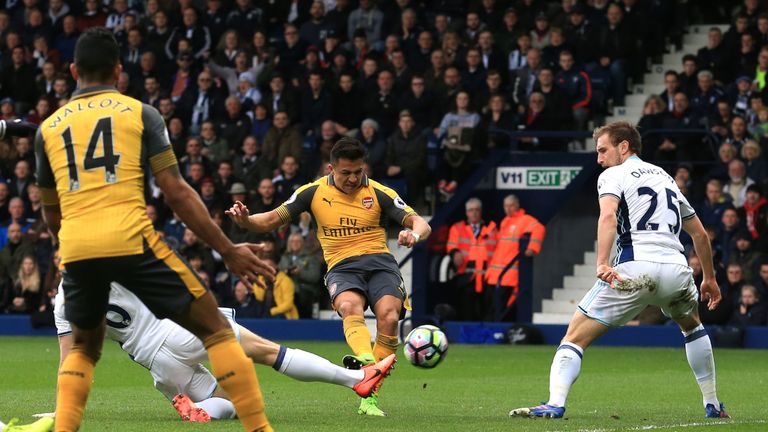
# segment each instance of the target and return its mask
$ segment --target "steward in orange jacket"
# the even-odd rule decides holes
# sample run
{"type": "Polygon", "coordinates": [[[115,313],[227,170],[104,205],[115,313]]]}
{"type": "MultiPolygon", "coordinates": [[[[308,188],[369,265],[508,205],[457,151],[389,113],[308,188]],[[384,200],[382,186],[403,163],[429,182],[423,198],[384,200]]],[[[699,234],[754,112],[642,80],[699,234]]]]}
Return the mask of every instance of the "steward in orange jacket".
{"type": "Polygon", "coordinates": [[[484,286],[485,274],[496,246],[497,239],[496,224],[492,221],[486,224],[482,221],[482,202],[476,198],[470,198],[466,204],[467,220],[458,222],[451,226],[445,252],[450,255],[458,276],[466,276],[460,280],[470,282],[470,286],[463,282],[459,288],[462,298],[459,308],[465,308],[468,313],[463,315],[469,319],[483,319],[491,305],[492,297],[484,294],[484,286]]]}
{"type": "MultiPolygon", "coordinates": [[[[533,257],[540,252],[545,233],[545,227],[534,217],[525,213],[520,207],[518,198],[514,195],[508,195],[504,201],[504,209],[507,216],[503,219],[497,236],[498,242],[487,272],[486,281],[491,287],[495,287],[504,268],[519,252],[519,241],[524,235],[529,234],[530,238],[527,248],[523,253],[525,257],[533,257]]],[[[507,271],[501,279],[501,285],[510,289],[507,306],[511,306],[516,301],[518,290],[518,261],[507,271]]]]}

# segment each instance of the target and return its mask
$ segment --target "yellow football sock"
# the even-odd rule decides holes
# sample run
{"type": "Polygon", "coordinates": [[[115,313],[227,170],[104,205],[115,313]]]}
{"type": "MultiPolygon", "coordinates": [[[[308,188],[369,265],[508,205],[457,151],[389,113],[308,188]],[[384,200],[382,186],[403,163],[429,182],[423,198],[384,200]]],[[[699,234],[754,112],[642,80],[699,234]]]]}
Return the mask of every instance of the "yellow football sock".
{"type": "Polygon", "coordinates": [[[251,361],[246,357],[231,328],[227,328],[210,336],[203,341],[215,376],[219,385],[225,390],[234,406],[238,416],[246,431],[251,432],[268,432],[272,431],[265,413],[264,403],[257,377],[251,361]]]}
{"type": "Polygon", "coordinates": [[[56,418],[55,423],[55,432],[72,432],[77,431],[80,425],[88,396],[91,386],[95,361],[75,346],[70,352],[65,359],[58,373],[56,418]]]}
{"type": "Polygon", "coordinates": [[[373,353],[371,345],[371,335],[365,323],[364,317],[359,315],[354,315],[345,317],[343,320],[344,335],[348,345],[357,356],[365,354],[371,354],[373,353]]]}
{"type": "Polygon", "coordinates": [[[377,334],[376,341],[373,351],[375,357],[377,362],[392,354],[396,353],[398,346],[398,337],[381,334],[377,334]]]}

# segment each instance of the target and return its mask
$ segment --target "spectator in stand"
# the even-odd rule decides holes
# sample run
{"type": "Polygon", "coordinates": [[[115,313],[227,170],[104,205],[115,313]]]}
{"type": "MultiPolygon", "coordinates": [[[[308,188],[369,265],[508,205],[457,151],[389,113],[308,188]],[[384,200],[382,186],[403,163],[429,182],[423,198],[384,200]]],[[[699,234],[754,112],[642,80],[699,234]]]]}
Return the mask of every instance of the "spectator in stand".
{"type": "Polygon", "coordinates": [[[397,110],[398,95],[394,93],[394,80],[392,72],[385,69],[378,73],[377,83],[378,89],[375,93],[369,94],[364,101],[363,110],[364,116],[370,119],[375,120],[378,125],[379,131],[383,136],[388,136],[394,131],[396,123],[395,121],[397,110]]]}
{"type": "Polygon", "coordinates": [[[763,302],[760,301],[761,297],[756,288],[751,285],[744,285],[741,290],[739,302],[732,314],[729,324],[736,327],[742,328],[752,326],[763,326],[768,324],[768,310],[763,302]]]}
{"type": "Polygon", "coordinates": [[[409,111],[404,110],[399,113],[398,129],[387,139],[386,161],[387,169],[385,179],[405,179],[407,186],[407,193],[403,194],[412,205],[423,204],[425,177],[424,169],[426,158],[426,142],[423,135],[418,132],[414,118],[409,111]]]}
{"type": "Polygon", "coordinates": [[[706,69],[698,72],[697,77],[697,87],[691,99],[691,107],[698,116],[704,118],[716,115],[717,111],[717,101],[724,97],[723,91],[715,85],[713,73],[706,69]]]}
{"type": "Polygon", "coordinates": [[[482,58],[480,52],[477,48],[471,48],[467,50],[465,67],[462,73],[462,80],[463,88],[473,94],[476,94],[484,90],[486,86],[485,82],[487,77],[487,72],[482,63],[482,58]]]}
{"type": "Polygon", "coordinates": [[[762,151],[760,145],[756,142],[754,140],[748,139],[741,148],[740,154],[742,159],[745,164],[747,177],[753,179],[762,186],[766,184],[766,180],[768,180],[768,164],[762,155],[762,151]]]}
{"type": "Polygon", "coordinates": [[[234,303],[229,306],[234,308],[237,316],[243,318],[256,318],[261,317],[260,303],[255,299],[253,294],[242,280],[238,279],[234,286],[234,303]]]}
{"type": "Polygon", "coordinates": [[[261,158],[257,157],[258,149],[258,145],[254,137],[248,136],[243,141],[241,149],[242,155],[233,159],[232,164],[232,172],[235,177],[244,183],[245,187],[252,189],[257,183],[260,178],[271,173],[271,166],[268,162],[264,161],[264,152],[261,158]]]}
{"type": "Polygon", "coordinates": [[[248,205],[249,209],[253,209],[254,215],[257,212],[268,212],[278,207],[283,201],[278,200],[275,195],[276,190],[272,180],[268,178],[264,178],[259,182],[256,196],[249,200],[248,205]]]}
{"type": "Polygon", "coordinates": [[[317,255],[308,252],[304,246],[304,239],[300,233],[294,233],[289,236],[285,253],[280,260],[278,269],[288,275],[293,281],[295,288],[294,302],[297,308],[300,318],[304,319],[311,318],[316,318],[313,314],[313,308],[321,302],[324,307],[328,300],[321,301],[321,297],[327,296],[327,292],[323,288],[322,263],[317,255]]]}
{"type": "MultiPolygon", "coordinates": [[[[664,117],[666,112],[665,107],[665,103],[661,97],[656,95],[651,95],[646,98],[643,108],[643,114],[637,125],[638,130],[642,133],[656,129],[661,129],[664,117]]],[[[643,138],[643,153],[646,154],[654,155],[662,142],[662,137],[657,134],[649,134],[643,138]]]]}
{"type": "Polygon", "coordinates": [[[667,70],[664,75],[664,85],[665,89],[660,95],[660,96],[664,102],[665,107],[665,111],[670,112],[674,110],[674,94],[680,90],[678,73],[673,70],[667,70]]]}
{"type": "Polygon", "coordinates": [[[481,56],[481,62],[483,65],[484,69],[490,72],[491,70],[502,71],[506,66],[505,58],[503,52],[495,46],[493,33],[489,30],[485,30],[479,33],[477,47],[481,56]]]}
{"type": "Polygon", "coordinates": [[[22,261],[22,258],[26,256],[33,256],[35,252],[33,243],[23,235],[21,225],[17,223],[13,222],[7,227],[7,241],[0,252],[0,284],[4,284],[8,287],[11,287],[11,279],[16,278],[22,261]]]}
{"type": "Polygon", "coordinates": [[[273,125],[266,134],[261,150],[261,163],[265,172],[274,172],[278,167],[278,165],[286,155],[291,155],[297,160],[301,160],[302,150],[303,148],[301,135],[297,129],[290,124],[289,116],[286,112],[278,111],[273,118],[273,125]]]}
{"type": "Polygon", "coordinates": [[[732,24],[723,36],[723,44],[729,52],[734,52],[739,49],[741,42],[741,36],[748,33],[751,37],[748,18],[744,15],[738,14],[734,16],[732,24]]]}
{"type": "Polygon", "coordinates": [[[484,222],[482,214],[482,202],[477,198],[470,198],[465,204],[467,220],[457,222],[451,226],[448,241],[446,245],[446,253],[450,256],[456,275],[452,281],[459,296],[456,306],[460,320],[469,321],[477,321],[487,319],[492,312],[492,290],[484,285],[484,275],[496,247],[497,235],[496,225],[494,221],[484,222]]]}
{"type": "Polygon", "coordinates": [[[760,51],[757,58],[757,65],[755,71],[756,90],[761,92],[765,89],[766,83],[766,76],[768,73],[768,46],[763,46],[760,51]]]}
{"type": "Polygon", "coordinates": [[[297,159],[291,155],[285,155],[281,162],[279,172],[272,180],[275,188],[275,199],[281,203],[287,201],[299,187],[306,183],[306,180],[300,176],[300,165],[297,159]]]}
{"type": "Polygon", "coordinates": [[[722,263],[726,263],[730,262],[731,251],[733,250],[736,237],[739,233],[743,232],[743,226],[739,218],[737,211],[733,208],[728,208],[723,211],[720,228],[718,231],[716,240],[718,244],[718,248],[721,252],[721,257],[722,263]]]}
{"type": "Polygon", "coordinates": [[[555,84],[565,92],[568,98],[568,102],[572,109],[576,129],[581,130],[586,127],[586,123],[589,118],[589,106],[592,96],[592,91],[590,78],[584,71],[578,70],[575,66],[573,55],[569,51],[565,50],[560,53],[560,64],[561,70],[555,77],[555,84]]]}
{"type": "Polygon", "coordinates": [[[527,64],[527,53],[532,48],[530,35],[522,33],[517,38],[517,48],[509,52],[508,57],[508,68],[510,75],[510,79],[514,73],[515,74],[517,70],[523,67],[527,64]]]}
{"type": "Polygon", "coordinates": [[[355,106],[361,102],[363,96],[359,89],[355,86],[354,77],[352,72],[344,72],[339,76],[338,85],[333,94],[333,110],[331,118],[335,123],[338,133],[345,133],[358,128],[363,117],[360,109],[349,109],[349,107],[355,106]]]}
{"type": "Polygon", "coordinates": [[[106,20],[107,18],[100,5],[98,0],[85,0],[84,5],[85,5],[85,9],[82,15],[77,18],[77,30],[81,32],[90,27],[101,27],[105,26],[106,20]]]}
{"type": "Polygon", "coordinates": [[[186,151],[184,156],[179,159],[179,167],[182,175],[189,179],[191,172],[191,166],[197,163],[202,164],[204,177],[212,173],[212,165],[210,160],[206,156],[202,154],[202,143],[199,137],[194,136],[188,138],[186,142],[186,151]]]}
{"type": "Polygon", "coordinates": [[[732,204],[728,196],[723,193],[723,185],[721,181],[717,179],[710,179],[706,185],[705,199],[701,204],[696,207],[696,212],[704,226],[715,226],[719,224],[722,219],[723,214],[726,209],[733,208],[732,204]]]}
{"type": "Polygon", "coordinates": [[[189,41],[192,55],[197,59],[202,59],[211,51],[212,43],[210,32],[208,28],[198,22],[198,13],[196,9],[192,7],[185,7],[182,12],[182,25],[174,29],[166,43],[165,51],[170,58],[175,57],[178,52],[177,47],[180,39],[184,38],[189,41]]]}
{"type": "Polygon", "coordinates": [[[687,54],[683,56],[682,63],[682,71],[678,76],[680,84],[680,91],[682,91],[690,98],[695,94],[698,83],[696,57],[691,54],[687,54]]]}
{"type": "Polygon", "coordinates": [[[707,46],[698,50],[697,57],[697,65],[699,69],[711,71],[715,80],[721,83],[726,83],[732,81],[732,59],[733,53],[723,42],[723,37],[720,28],[716,27],[710,27],[708,34],[708,41],[707,46]]]}
{"type": "Polygon", "coordinates": [[[259,103],[254,106],[252,113],[249,113],[252,125],[250,135],[254,136],[257,140],[257,142],[263,142],[271,124],[271,120],[268,116],[268,111],[267,106],[263,103],[259,103]]]}
{"type": "Polygon", "coordinates": [[[270,80],[270,94],[263,100],[269,111],[269,117],[275,117],[279,111],[286,113],[290,121],[297,121],[299,114],[299,106],[294,93],[291,89],[286,87],[285,79],[283,75],[279,74],[274,74],[270,80]]]}
{"type": "Polygon", "coordinates": [[[277,66],[277,70],[288,78],[294,78],[299,71],[300,62],[304,59],[307,47],[307,43],[300,39],[297,27],[292,24],[287,24],[284,29],[284,40],[278,43],[277,48],[277,54],[280,60],[277,66]]]}
{"type": "MultiPolygon", "coordinates": [[[[233,173],[233,163],[228,160],[224,160],[218,163],[217,170],[214,179],[215,184],[217,189],[220,194],[227,194],[234,183],[241,182],[233,173]]],[[[230,205],[228,201],[226,205],[230,205]]]]}
{"type": "Polygon", "coordinates": [[[568,24],[565,26],[564,33],[567,45],[570,46],[575,57],[579,59],[581,63],[586,64],[594,63],[596,60],[600,29],[593,23],[586,21],[585,8],[582,4],[575,4],[572,8],[571,12],[568,17],[568,24]]]}
{"type": "Polygon", "coordinates": [[[715,141],[719,143],[725,142],[728,138],[729,129],[735,116],[728,101],[724,99],[722,99],[717,102],[717,110],[716,114],[708,119],[708,125],[710,130],[715,136],[715,141]]]}
{"type": "Polygon", "coordinates": [[[384,16],[382,12],[376,8],[374,0],[360,0],[359,4],[359,8],[351,12],[348,19],[348,37],[351,41],[355,33],[358,29],[362,29],[365,33],[368,41],[374,45],[379,45],[382,40],[382,27],[384,16]]]}
{"type": "MultiPolygon", "coordinates": [[[[689,107],[689,100],[687,96],[684,92],[680,91],[674,95],[674,109],[663,117],[662,124],[664,129],[702,129],[701,118],[689,107]]],[[[700,137],[691,135],[678,135],[672,134],[663,136],[662,143],[653,157],[657,160],[667,160],[671,161],[682,160],[687,160],[694,153],[692,150],[696,143],[700,142],[700,137]]]]}
{"type": "Polygon", "coordinates": [[[759,264],[758,271],[759,269],[758,275],[754,279],[754,285],[758,292],[760,298],[766,298],[768,295],[768,261],[764,261],[759,264]]]}
{"type": "Polygon", "coordinates": [[[435,91],[443,84],[445,72],[447,68],[447,65],[444,53],[441,49],[435,49],[430,55],[430,65],[424,73],[424,78],[428,89],[435,91]]]}
{"type": "MultiPolygon", "coordinates": [[[[251,288],[256,300],[261,303],[262,311],[261,318],[284,319],[292,320],[299,319],[299,313],[294,303],[295,293],[295,284],[289,275],[282,271],[277,271],[274,282],[266,280],[263,276],[259,276],[258,282],[253,284],[251,288]]],[[[274,268],[278,268],[273,257],[269,256],[263,259],[274,268]]]]}
{"type": "Polygon", "coordinates": [[[734,247],[729,259],[729,264],[737,264],[741,267],[744,281],[752,281],[754,277],[758,274],[758,264],[764,260],[765,256],[762,252],[752,247],[755,243],[750,233],[746,231],[742,231],[736,235],[734,247]]]}
{"type": "Polygon", "coordinates": [[[505,132],[497,132],[500,131],[509,131],[514,129],[518,122],[515,112],[512,111],[501,94],[494,94],[489,100],[487,106],[483,108],[483,116],[481,122],[482,126],[488,130],[488,147],[491,148],[497,147],[504,148],[508,147],[510,141],[505,132]]]}
{"type": "Polygon", "coordinates": [[[411,115],[416,124],[416,126],[419,130],[427,128],[432,129],[438,122],[436,106],[436,98],[434,92],[426,87],[426,81],[424,77],[416,75],[411,78],[410,89],[402,94],[399,105],[402,110],[407,110],[411,115]]]}
{"type": "Polygon", "coordinates": [[[185,124],[189,125],[189,130],[191,134],[198,134],[203,121],[223,119],[225,110],[224,98],[213,85],[213,79],[211,73],[204,70],[197,77],[197,86],[188,86],[181,97],[178,103],[180,110],[181,108],[185,124]]]}
{"type": "Polygon", "coordinates": [[[728,164],[728,175],[729,179],[724,186],[724,193],[730,195],[731,198],[735,207],[740,207],[745,203],[747,188],[751,185],[755,183],[754,180],[746,176],[746,170],[745,165],[741,160],[735,159],[728,164]]]}
{"type": "Polygon", "coordinates": [[[225,108],[226,114],[220,119],[219,128],[222,139],[226,142],[236,145],[242,142],[248,136],[252,126],[250,117],[244,112],[244,108],[239,99],[235,96],[228,96],[225,101],[225,108]]]}
{"type": "MultiPolygon", "coordinates": [[[[729,321],[733,307],[732,295],[727,283],[721,284],[722,300],[714,310],[709,310],[705,302],[700,302],[698,307],[699,311],[699,315],[702,323],[706,325],[724,325],[729,321]]],[[[701,265],[694,254],[689,260],[689,264],[694,270],[694,280],[698,287],[701,282],[701,265]]],[[[737,277],[735,272],[739,272],[738,277],[740,277],[740,271],[735,264],[733,272],[729,266],[728,280],[732,277],[737,277]]]]}
{"type": "Polygon", "coordinates": [[[512,7],[506,9],[502,18],[502,22],[500,28],[495,28],[494,39],[498,48],[499,48],[502,53],[507,53],[511,52],[518,47],[517,42],[520,35],[524,34],[530,38],[527,34],[527,30],[523,24],[519,22],[517,11],[512,7]]]}
{"type": "Polygon", "coordinates": [[[525,106],[529,96],[534,91],[534,87],[537,81],[537,77],[541,70],[541,53],[539,49],[533,48],[528,51],[526,58],[526,65],[518,69],[510,79],[512,86],[512,93],[515,103],[520,106],[525,106]]]}
{"type": "Polygon", "coordinates": [[[34,66],[28,63],[25,58],[25,48],[18,46],[11,50],[11,62],[8,67],[4,67],[0,76],[0,81],[2,88],[0,95],[10,97],[14,103],[14,110],[17,112],[25,112],[29,107],[33,105],[37,97],[37,88],[35,84],[36,71],[34,66]]]}
{"type": "Polygon", "coordinates": [[[516,315],[515,311],[512,307],[515,303],[519,289],[518,269],[520,261],[524,258],[532,258],[540,253],[545,234],[545,227],[534,217],[526,213],[520,205],[519,199],[514,195],[508,195],[504,198],[503,205],[505,216],[501,221],[497,235],[497,242],[486,273],[486,289],[493,291],[499,282],[502,289],[500,298],[498,298],[498,308],[493,316],[493,321],[515,321],[516,315]],[[504,269],[517,255],[521,254],[518,260],[502,277],[501,273],[504,269]],[[520,251],[520,240],[528,236],[528,243],[525,251],[520,251]]]}
{"type": "Polygon", "coordinates": [[[372,177],[376,178],[381,177],[386,170],[385,167],[387,148],[386,142],[379,131],[380,128],[376,120],[370,118],[366,118],[361,125],[358,138],[362,144],[366,147],[368,154],[367,163],[371,170],[372,177]]]}
{"type": "Polygon", "coordinates": [[[209,276],[215,273],[215,264],[211,250],[211,249],[204,244],[190,228],[185,228],[181,243],[178,248],[178,252],[189,259],[194,256],[199,258],[201,260],[202,268],[209,276]]]}
{"type": "Polygon", "coordinates": [[[319,130],[322,122],[331,118],[333,111],[333,101],[330,93],[325,87],[325,83],[321,71],[313,71],[309,73],[308,84],[304,89],[301,100],[301,109],[302,129],[305,134],[312,134],[319,130]]]}
{"type": "Polygon", "coordinates": [[[489,101],[494,96],[504,96],[506,101],[507,90],[503,86],[503,81],[500,73],[496,70],[490,70],[488,72],[485,84],[477,96],[475,102],[481,111],[485,112],[489,101]]]}
{"type": "MultiPolygon", "coordinates": [[[[743,221],[752,239],[753,243],[766,233],[768,226],[768,202],[763,196],[762,188],[755,184],[747,186],[745,200],[742,207],[738,207],[737,211],[740,220],[743,221]]],[[[752,280],[748,276],[747,280],[752,280]]]]}
{"type": "Polygon", "coordinates": [[[8,313],[25,314],[30,314],[36,311],[41,303],[41,282],[40,275],[37,264],[33,256],[27,255],[22,258],[21,264],[16,275],[14,275],[13,289],[11,296],[11,300],[7,310],[8,313]]]}
{"type": "Polygon", "coordinates": [[[757,65],[758,55],[757,47],[753,35],[749,33],[745,33],[740,36],[740,45],[736,49],[735,58],[732,59],[732,69],[735,75],[739,75],[743,74],[748,75],[752,75],[756,69],[757,65]]]}
{"type": "MultiPolygon", "coordinates": [[[[204,121],[201,127],[200,140],[202,145],[201,154],[209,159],[212,163],[213,166],[224,160],[230,160],[235,151],[230,149],[227,141],[221,137],[217,136],[215,124],[211,121],[204,121]]],[[[233,143],[242,142],[242,139],[233,143]]]]}
{"type": "MultiPolygon", "coordinates": [[[[590,69],[607,68],[611,78],[611,98],[616,106],[623,105],[626,91],[627,70],[634,71],[638,66],[638,54],[635,49],[636,44],[633,40],[636,36],[629,23],[624,22],[624,12],[618,4],[613,3],[607,7],[607,26],[602,27],[598,37],[598,48],[596,53],[597,64],[590,65],[590,69]]],[[[646,65],[642,64],[643,71],[646,65]]]]}
{"type": "Polygon", "coordinates": [[[223,208],[226,203],[224,202],[222,198],[216,190],[214,181],[210,177],[206,177],[201,181],[200,192],[200,197],[206,208],[210,211],[215,208],[223,208]]]}
{"type": "Polygon", "coordinates": [[[726,141],[734,145],[734,146],[738,152],[750,137],[748,134],[746,122],[742,116],[734,115],[731,119],[729,126],[728,134],[726,141]]]}

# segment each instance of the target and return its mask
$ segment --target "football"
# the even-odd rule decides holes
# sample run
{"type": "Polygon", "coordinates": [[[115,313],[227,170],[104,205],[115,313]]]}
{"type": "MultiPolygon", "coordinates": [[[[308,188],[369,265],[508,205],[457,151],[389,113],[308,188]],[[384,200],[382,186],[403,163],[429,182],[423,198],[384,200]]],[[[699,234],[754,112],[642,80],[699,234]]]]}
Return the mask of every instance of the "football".
{"type": "Polygon", "coordinates": [[[422,325],[412,330],[405,339],[404,348],[404,353],[409,362],[415,366],[425,368],[434,368],[447,356],[448,342],[446,335],[437,327],[430,325],[422,325]]]}

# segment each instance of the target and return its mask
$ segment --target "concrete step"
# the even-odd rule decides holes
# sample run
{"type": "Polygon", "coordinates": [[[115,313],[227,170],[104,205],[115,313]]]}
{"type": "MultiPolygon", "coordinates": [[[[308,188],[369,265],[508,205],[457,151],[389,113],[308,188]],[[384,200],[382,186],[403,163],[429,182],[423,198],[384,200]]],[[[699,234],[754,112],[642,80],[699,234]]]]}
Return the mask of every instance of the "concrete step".
{"type": "Polygon", "coordinates": [[[584,255],[584,264],[589,265],[593,265],[596,263],[597,257],[597,253],[595,252],[585,252],[584,255]]]}
{"type": "Polygon", "coordinates": [[[568,289],[558,288],[552,291],[553,295],[552,300],[557,301],[571,301],[578,302],[589,290],[582,290],[568,289]]]}
{"type": "Polygon", "coordinates": [[[573,276],[584,277],[595,277],[595,268],[594,264],[587,263],[585,264],[578,264],[574,266],[573,276]]]}
{"type": "Polygon", "coordinates": [[[595,276],[565,276],[563,283],[563,288],[567,289],[571,289],[582,290],[590,288],[594,285],[595,281],[595,276]]]}
{"type": "Polygon", "coordinates": [[[579,300],[568,300],[562,301],[545,299],[542,303],[542,313],[556,313],[560,314],[573,313],[577,306],[579,300]]]}
{"type": "Polygon", "coordinates": [[[687,34],[683,36],[683,45],[695,45],[703,47],[708,43],[708,35],[705,33],[698,33],[694,34],[687,34]]]}
{"type": "Polygon", "coordinates": [[[541,313],[534,313],[533,320],[533,324],[568,324],[572,316],[572,312],[567,314],[541,313]]]}
{"type": "Polygon", "coordinates": [[[634,84],[633,94],[642,94],[646,96],[656,94],[661,94],[665,89],[662,84],[634,84]]]}
{"type": "Polygon", "coordinates": [[[622,121],[620,122],[628,122],[632,124],[636,124],[639,120],[639,118],[638,117],[630,116],[607,116],[605,120],[606,124],[609,123],[622,121]]]}
{"type": "Polygon", "coordinates": [[[713,27],[718,27],[723,33],[727,32],[730,27],[730,24],[701,24],[699,25],[693,25],[688,27],[688,33],[693,35],[698,34],[702,34],[707,35],[708,31],[713,27]]]}
{"type": "Polygon", "coordinates": [[[643,109],[642,105],[640,106],[615,106],[613,110],[614,116],[631,117],[635,117],[639,119],[642,115],[642,111],[643,109]]]}
{"type": "MultiPolygon", "coordinates": [[[[643,107],[645,101],[648,97],[648,95],[642,94],[630,94],[625,96],[625,104],[628,106],[636,106],[643,107]]],[[[650,74],[646,74],[647,77],[650,74]]]]}
{"type": "MultiPolygon", "coordinates": [[[[682,59],[684,55],[689,53],[680,52],[678,53],[674,53],[664,54],[662,58],[662,64],[673,64],[682,65],[682,59]]],[[[689,54],[696,54],[695,51],[689,54]]]]}

